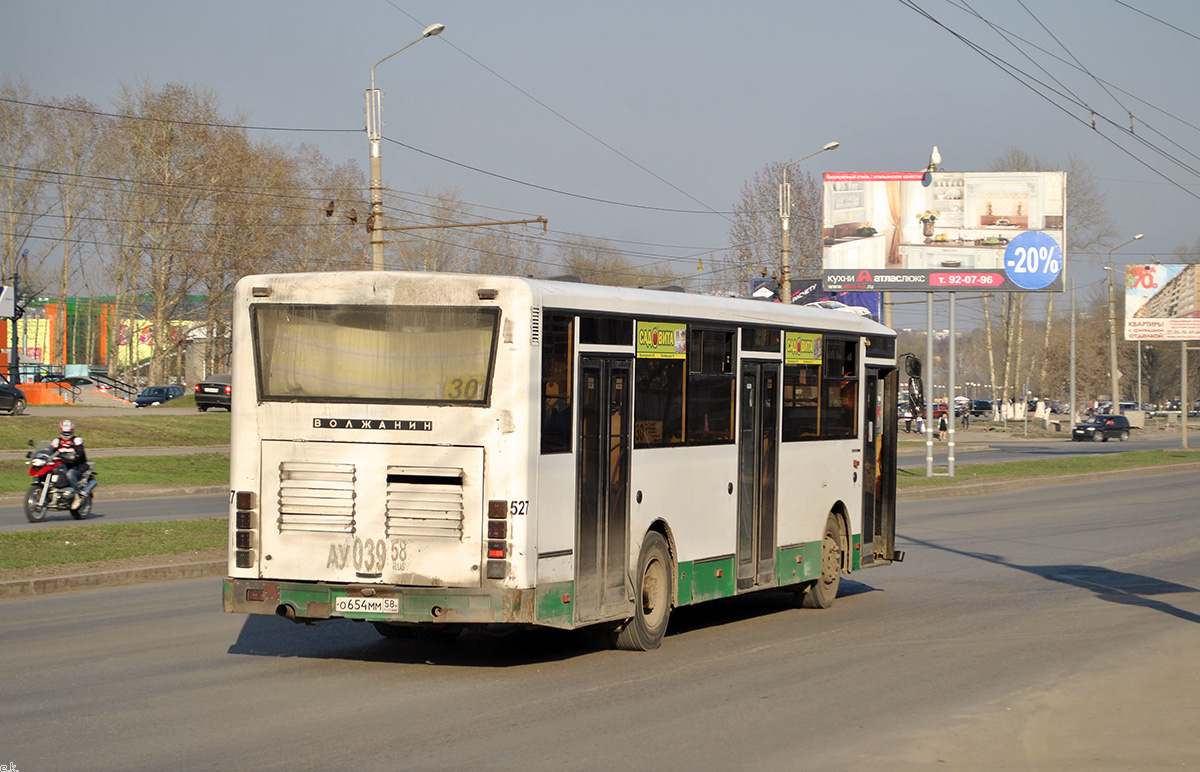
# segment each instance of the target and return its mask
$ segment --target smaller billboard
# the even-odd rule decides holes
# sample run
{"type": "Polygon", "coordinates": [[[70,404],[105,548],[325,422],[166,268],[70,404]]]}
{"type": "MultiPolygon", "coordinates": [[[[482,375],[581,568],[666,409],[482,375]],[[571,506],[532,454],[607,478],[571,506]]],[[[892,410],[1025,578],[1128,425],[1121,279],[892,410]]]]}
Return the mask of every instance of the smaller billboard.
{"type": "Polygon", "coordinates": [[[685,323],[678,322],[653,322],[637,321],[637,357],[644,359],[686,359],[687,328],[685,323]]]}
{"type": "Polygon", "coordinates": [[[962,290],[1015,291],[1062,291],[1065,265],[1065,172],[881,172],[877,173],[828,173],[824,175],[822,281],[825,291],[945,291],[962,290]]]}
{"type": "Polygon", "coordinates": [[[1200,264],[1126,265],[1125,336],[1126,340],[1200,340],[1200,264]]]}
{"type": "Polygon", "coordinates": [[[790,332],[785,332],[785,364],[814,364],[818,365],[822,363],[823,349],[823,338],[822,334],[790,332]]]}

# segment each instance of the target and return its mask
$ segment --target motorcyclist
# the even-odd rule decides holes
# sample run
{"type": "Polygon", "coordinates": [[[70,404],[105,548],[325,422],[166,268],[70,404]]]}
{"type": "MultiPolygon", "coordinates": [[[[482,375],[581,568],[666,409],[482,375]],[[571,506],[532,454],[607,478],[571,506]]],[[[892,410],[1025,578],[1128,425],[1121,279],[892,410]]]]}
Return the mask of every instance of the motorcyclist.
{"type": "Polygon", "coordinates": [[[80,478],[86,468],[87,461],[83,438],[75,434],[75,423],[69,419],[65,419],[59,424],[60,436],[51,440],[51,446],[66,468],[66,476],[72,487],[75,494],[70,506],[73,511],[79,509],[86,495],[79,485],[80,478]]]}

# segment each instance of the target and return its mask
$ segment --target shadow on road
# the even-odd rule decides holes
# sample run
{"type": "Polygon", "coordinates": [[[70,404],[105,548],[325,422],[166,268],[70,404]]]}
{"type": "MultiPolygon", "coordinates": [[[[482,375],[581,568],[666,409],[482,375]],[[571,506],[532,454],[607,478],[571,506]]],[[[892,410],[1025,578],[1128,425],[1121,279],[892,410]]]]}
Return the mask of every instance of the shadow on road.
{"type": "Polygon", "coordinates": [[[1157,598],[1156,596],[1199,592],[1196,588],[1143,575],[1113,570],[1098,566],[1078,564],[1050,565],[1023,565],[1007,561],[1000,555],[973,552],[951,548],[936,543],[896,534],[910,543],[1019,570],[1049,580],[1091,591],[1099,598],[1109,602],[1152,609],[1189,622],[1200,623],[1200,615],[1176,607],[1157,598]]]}
{"type": "MultiPolygon", "coordinates": [[[[603,652],[609,647],[599,641],[603,634],[595,628],[568,630],[540,627],[529,628],[494,626],[487,629],[469,628],[458,634],[439,635],[437,630],[419,638],[384,639],[369,623],[336,618],[312,624],[296,624],[280,617],[248,615],[235,642],[227,650],[231,654],[272,657],[291,657],[419,664],[428,666],[502,668],[564,660],[603,652]]],[[[781,613],[798,613],[795,595],[789,591],[765,591],[672,610],[666,642],[675,637],[781,613]]],[[[838,597],[843,598],[876,591],[874,587],[843,578],[838,597]]]]}

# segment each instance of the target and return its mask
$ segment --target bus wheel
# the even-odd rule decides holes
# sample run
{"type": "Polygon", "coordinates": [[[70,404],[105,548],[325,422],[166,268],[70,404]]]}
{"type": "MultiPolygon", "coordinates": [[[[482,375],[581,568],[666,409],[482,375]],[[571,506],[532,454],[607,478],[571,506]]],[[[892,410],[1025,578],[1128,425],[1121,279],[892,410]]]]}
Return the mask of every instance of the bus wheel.
{"type": "Polygon", "coordinates": [[[646,651],[658,648],[665,634],[668,622],[673,594],[671,562],[668,547],[662,536],[656,532],[649,532],[643,540],[635,576],[639,579],[636,589],[635,615],[625,623],[617,633],[616,645],[618,649],[646,651]]]}
{"type": "Polygon", "coordinates": [[[844,541],[840,521],[831,514],[827,519],[822,546],[821,576],[804,595],[802,602],[803,608],[829,608],[836,598],[840,583],[844,541]]]}

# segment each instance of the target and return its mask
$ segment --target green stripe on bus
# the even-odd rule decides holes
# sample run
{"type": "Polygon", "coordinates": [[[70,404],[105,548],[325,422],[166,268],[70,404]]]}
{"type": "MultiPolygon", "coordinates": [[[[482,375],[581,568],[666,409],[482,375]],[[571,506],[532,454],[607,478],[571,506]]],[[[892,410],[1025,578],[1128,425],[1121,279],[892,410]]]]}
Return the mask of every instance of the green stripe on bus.
{"type": "Polygon", "coordinates": [[[860,534],[852,535],[851,566],[851,570],[857,570],[861,569],[862,538],[860,534]]]}
{"type": "Polygon", "coordinates": [[[329,588],[322,586],[307,587],[302,585],[289,584],[280,587],[280,603],[292,606],[299,617],[324,618],[329,618],[332,603],[329,588]]]}
{"type": "Polygon", "coordinates": [[[679,599],[680,605],[733,596],[736,590],[736,581],[733,556],[706,561],[684,562],[680,564],[679,599]]]}
{"type": "Polygon", "coordinates": [[[692,581],[693,565],[692,561],[681,561],[678,565],[678,573],[676,585],[678,589],[677,596],[677,605],[682,606],[689,605],[692,601],[692,581]]]}
{"type": "Polygon", "coordinates": [[[574,581],[568,581],[539,585],[537,589],[537,596],[536,617],[539,622],[546,622],[558,626],[569,626],[573,619],[574,581]]]}
{"type": "Polygon", "coordinates": [[[819,578],[821,567],[821,541],[805,543],[795,547],[784,548],[778,549],[777,570],[777,578],[779,586],[785,586],[813,580],[819,578]]]}

